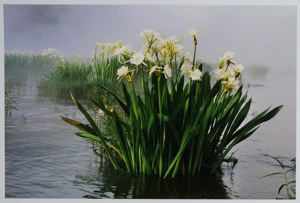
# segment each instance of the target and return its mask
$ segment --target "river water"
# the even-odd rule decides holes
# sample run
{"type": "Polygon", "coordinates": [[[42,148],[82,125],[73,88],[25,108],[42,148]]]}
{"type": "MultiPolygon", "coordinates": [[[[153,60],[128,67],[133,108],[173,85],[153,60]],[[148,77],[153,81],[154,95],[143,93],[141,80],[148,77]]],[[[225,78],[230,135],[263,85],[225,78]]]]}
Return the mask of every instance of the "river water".
{"type": "MultiPolygon", "coordinates": [[[[102,161],[94,154],[89,141],[85,140],[74,135],[75,129],[66,124],[60,119],[59,115],[67,115],[79,119],[83,118],[71,103],[61,101],[57,102],[37,95],[37,90],[35,86],[25,86],[13,92],[17,96],[18,108],[5,118],[5,190],[6,198],[153,198],[157,199],[164,198],[210,198],[273,199],[277,197],[277,189],[284,181],[283,177],[277,176],[262,178],[265,174],[281,171],[276,162],[263,154],[280,157],[286,164],[291,164],[290,159],[295,158],[296,138],[296,81],[295,73],[285,72],[280,73],[270,74],[264,80],[247,79],[254,85],[249,87],[249,94],[254,101],[251,113],[255,113],[262,110],[270,105],[274,106],[283,104],[284,108],[274,119],[262,125],[260,129],[250,138],[236,147],[234,156],[239,160],[233,169],[229,164],[222,164],[223,174],[217,177],[205,176],[172,179],[172,180],[159,180],[154,177],[138,177],[132,178],[125,173],[117,172],[111,169],[109,165],[102,161]]],[[[295,180],[295,174],[290,173],[290,178],[295,180]]]]}

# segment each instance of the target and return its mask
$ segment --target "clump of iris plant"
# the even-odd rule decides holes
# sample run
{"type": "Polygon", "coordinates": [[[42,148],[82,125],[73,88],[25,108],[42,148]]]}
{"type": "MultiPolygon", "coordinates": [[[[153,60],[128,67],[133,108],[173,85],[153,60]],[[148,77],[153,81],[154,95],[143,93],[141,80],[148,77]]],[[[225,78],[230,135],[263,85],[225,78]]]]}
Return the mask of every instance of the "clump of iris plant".
{"type": "MultiPolygon", "coordinates": [[[[118,105],[108,109],[104,101],[99,96],[91,100],[97,108],[101,109],[105,117],[111,121],[109,133],[92,117],[81,103],[72,96],[73,101],[86,118],[88,123],[86,124],[64,117],[62,119],[80,130],[76,135],[96,141],[101,147],[104,155],[116,170],[125,170],[133,175],[142,174],[148,175],[152,174],[162,177],[174,177],[178,175],[194,175],[204,170],[215,173],[234,146],[251,136],[259,127],[263,123],[274,117],[280,110],[282,106],[267,109],[251,118],[248,117],[252,100],[247,98],[247,93],[243,93],[243,86],[241,81],[243,66],[233,61],[233,53],[227,52],[221,57],[214,75],[203,70],[203,63],[196,63],[196,54],[198,41],[196,29],[191,29],[189,33],[194,45],[193,55],[184,50],[183,38],[167,37],[151,30],[146,30],[140,33],[144,38],[143,46],[139,51],[135,51],[120,43],[118,47],[108,49],[120,61],[120,66],[117,70],[115,80],[121,83],[122,94],[118,94],[102,85],[98,85],[113,96],[118,105]],[[136,87],[141,88],[138,92],[136,87]]],[[[112,43],[108,45],[114,47],[112,43]]]]}

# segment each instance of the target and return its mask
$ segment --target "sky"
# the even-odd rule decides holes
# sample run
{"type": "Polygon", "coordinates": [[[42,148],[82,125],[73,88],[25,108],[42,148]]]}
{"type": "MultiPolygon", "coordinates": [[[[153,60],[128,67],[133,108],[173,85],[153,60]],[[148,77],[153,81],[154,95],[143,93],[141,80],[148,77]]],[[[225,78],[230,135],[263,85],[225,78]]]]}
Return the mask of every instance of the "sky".
{"type": "Polygon", "coordinates": [[[169,36],[185,36],[185,49],[192,52],[192,41],[187,35],[188,28],[194,27],[199,31],[198,39],[199,43],[198,57],[208,62],[216,62],[222,53],[229,50],[235,53],[235,59],[245,65],[265,65],[272,68],[296,68],[296,7],[290,6],[200,6],[158,5],[154,6],[144,5],[92,5],[88,6],[76,5],[4,5],[4,43],[6,51],[17,49],[23,52],[31,51],[39,52],[47,48],[54,48],[58,50],[64,55],[69,56],[75,54],[90,56],[94,49],[96,42],[112,42],[121,40],[139,50],[142,44],[142,39],[138,34],[145,29],[151,29],[169,36]]]}

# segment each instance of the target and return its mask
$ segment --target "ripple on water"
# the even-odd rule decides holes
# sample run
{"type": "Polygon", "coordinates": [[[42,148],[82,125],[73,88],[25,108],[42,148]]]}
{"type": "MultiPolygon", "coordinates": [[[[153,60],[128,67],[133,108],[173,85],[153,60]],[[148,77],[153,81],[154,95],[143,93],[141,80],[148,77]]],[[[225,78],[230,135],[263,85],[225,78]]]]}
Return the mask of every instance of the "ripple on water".
{"type": "Polygon", "coordinates": [[[101,162],[92,152],[89,142],[74,135],[75,129],[65,124],[58,116],[65,115],[82,119],[81,115],[71,103],[55,103],[50,100],[35,95],[27,96],[18,96],[18,111],[13,111],[12,115],[5,118],[5,191],[7,198],[131,198],[237,198],[269,199],[276,197],[277,188],[282,182],[281,177],[261,178],[265,175],[279,169],[271,159],[266,158],[261,154],[268,154],[281,157],[285,162],[295,157],[295,123],[291,116],[295,114],[295,95],[285,89],[283,82],[280,87],[273,84],[266,86],[252,86],[249,90],[249,94],[255,98],[254,108],[252,110],[253,114],[271,104],[284,104],[285,106],[277,118],[263,126],[249,139],[237,146],[235,156],[239,159],[238,164],[232,169],[228,164],[223,164],[223,175],[219,177],[211,177],[207,175],[199,177],[187,178],[179,178],[175,180],[159,180],[154,177],[142,177],[132,178],[125,173],[113,171],[110,166],[101,162]],[[283,97],[277,96],[282,93],[283,97]]]}

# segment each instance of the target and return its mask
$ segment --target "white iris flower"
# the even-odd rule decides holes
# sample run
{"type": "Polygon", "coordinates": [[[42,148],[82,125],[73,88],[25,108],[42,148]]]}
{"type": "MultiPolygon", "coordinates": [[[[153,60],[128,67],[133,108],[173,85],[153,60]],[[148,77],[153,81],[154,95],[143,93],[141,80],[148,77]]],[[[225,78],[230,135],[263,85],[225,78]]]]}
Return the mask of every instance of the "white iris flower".
{"type": "Polygon", "coordinates": [[[202,73],[199,69],[197,69],[193,70],[190,74],[190,78],[194,81],[201,81],[202,73]]]}

